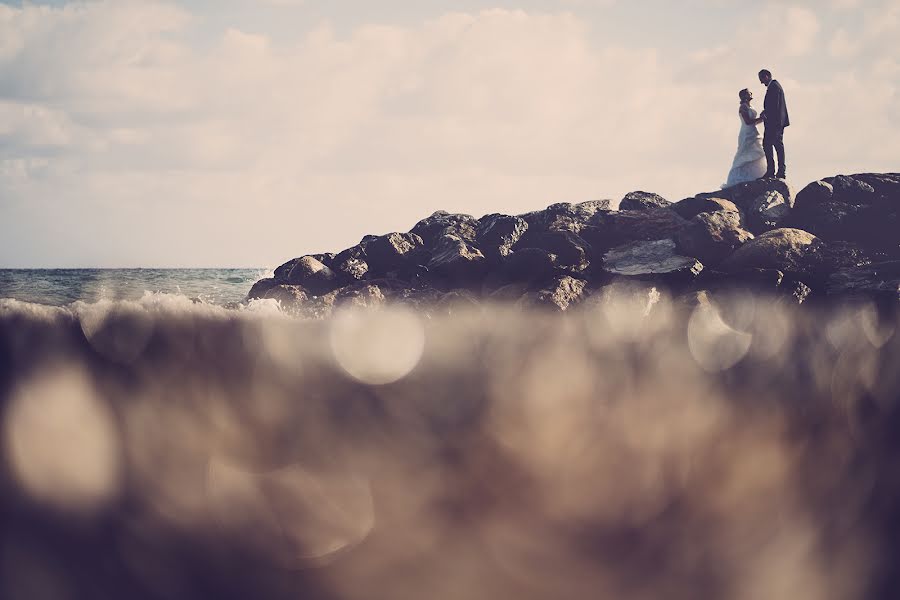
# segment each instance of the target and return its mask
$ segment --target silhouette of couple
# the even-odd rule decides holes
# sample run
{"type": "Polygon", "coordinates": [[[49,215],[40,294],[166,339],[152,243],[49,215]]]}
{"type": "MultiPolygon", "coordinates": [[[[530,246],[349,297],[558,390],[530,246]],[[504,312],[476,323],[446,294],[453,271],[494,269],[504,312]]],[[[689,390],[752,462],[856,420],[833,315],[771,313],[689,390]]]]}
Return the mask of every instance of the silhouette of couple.
{"type": "Polygon", "coordinates": [[[738,143],[738,149],[727,182],[723,187],[729,187],[741,183],[758,179],[776,177],[783,180],[786,176],[785,152],[783,140],[784,130],[790,124],[783,89],[779,82],[773,79],[770,71],[763,70],[759,72],[759,81],[767,87],[763,111],[760,115],[750,106],[754,95],[746,88],[739,92],[740,103],[739,114],[742,120],[738,143]],[[761,138],[757,125],[764,123],[764,133],[761,138]],[[776,173],[774,155],[777,151],[778,162],[776,173]]]}

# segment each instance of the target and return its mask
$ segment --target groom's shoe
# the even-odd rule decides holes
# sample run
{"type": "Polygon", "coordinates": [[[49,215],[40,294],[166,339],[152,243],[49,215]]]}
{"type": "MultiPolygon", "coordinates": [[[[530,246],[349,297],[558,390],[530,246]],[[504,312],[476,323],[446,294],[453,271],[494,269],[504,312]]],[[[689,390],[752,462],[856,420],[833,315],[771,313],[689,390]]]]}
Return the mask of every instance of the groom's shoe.
{"type": "Polygon", "coordinates": [[[777,179],[784,180],[786,179],[786,175],[784,171],[780,171],[776,176],[777,179]]]}

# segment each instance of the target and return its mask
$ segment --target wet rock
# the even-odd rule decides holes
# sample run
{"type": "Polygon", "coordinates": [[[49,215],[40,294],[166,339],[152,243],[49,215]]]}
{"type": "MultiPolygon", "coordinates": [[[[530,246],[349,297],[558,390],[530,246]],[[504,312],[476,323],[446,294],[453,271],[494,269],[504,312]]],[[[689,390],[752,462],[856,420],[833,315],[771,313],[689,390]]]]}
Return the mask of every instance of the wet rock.
{"type": "Polygon", "coordinates": [[[560,311],[565,311],[579,302],[585,297],[586,281],[568,276],[559,276],[547,285],[538,290],[524,294],[516,304],[521,307],[537,307],[550,308],[560,311]]]}
{"type": "Polygon", "coordinates": [[[263,298],[268,291],[280,283],[278,279],[274,278],[265,278],[254,283],[249,292],[247,298],[250,299],[254,299],[263,298]]]}
{"type": "Polygon", "coordinates": [[[793,228],[781,228],[764,233],[746,243],[723,262],[722,269],[731,272],[754,268],[761,269],[773,269],[794,273],[815,273],[821,271],[821,253],[825,244],[811,233],[793,228]]]}
{"type": "Polygon", "coordinates": [[[619,210],[644,210],[652,208],[666,208],[672,206],[673,203],[659,195],[654,193],[639,191],[635,191],[627,194],[621,201],[619,205],[619,210]]]}
{"type": "Polygon", "coordinates": [[[693,217],[688,226],[679,233],[676,240],[678,251],[686,256],[692,256],[698,258],[705,266],[714,266],[722,262],[735,250],[754,237],[753,234],[743,228],[741,214],[732,203],[728,202],[733,210],[720,210],[713,212],[702,212],[693,217]]]}
{"type": "Polygon", "coordinates": [[[279,284],[266,291],[262,298],[277,300],[283,309],[289,312],[294,312],[302,308],[310,302],[310,294],[299,285],[279,284]]]}
{"type": "Polygon", "coordinates": [[[476,245],[488,259],[497,260],[510,254],[513,247],[527,230],[529,225],[521,217],[498,214],[491,214],[480,218],[476,238],[476,245]]]}
{"type": "Polygon", "coordinates": [[[386,301],[386,297],[378,282],[374,282],[362,281],[344,287],[335,294],[331,303],[335,307],[370,308],[383,305],[386,301]]]}
{"type": "Polygon", "coordinates": [[[445,211],[437,211],[428,217],[418,222],[409,232],[421,238],[426,248],[433,248],[443,235],[453,235],[471,244],[475,243],[479,225],[479,221],[470,215],[464,214],[452,214],[445,211]]]}
{"type": "Polygon", "coordinates": [[[694,258],[683,256],[677,253],[675,241],[671,239],[658,240],[632,242],[609,251],[604,255],[603,270],[612,276],[630,277],[644,279],[660,279],[671,283],[691,281],[703,270],[703,265],[694,258]]]}
{"type": "Polygon", "coordinates": [[[427,266],[432,277],[440,279],[449,284],[461,284],[466,285],[474,282],[481,278],[486,271],[487,263],[484,256],[478,248],[460,237],[450,234],[444,234],[435,244],[432,256],[427,266]]]}
{"type": "Polygon", "coordinates": [[[297,257],[290,260],[281,265],[274,270],[273,278],[278,281],[283,282],[287,280],[288,275],[293,268],[295,264],[299,261],[301,257],[297,257]]]}
{"type": "Polygon", "coordinates": [[[303,256],[296,262],[288,274],[286,280],[288,284],[301,286],[313,295],[321,295],[336,289],[339,285],[339,281],[335,273],[328,267],[312,256],[303,256]]]}

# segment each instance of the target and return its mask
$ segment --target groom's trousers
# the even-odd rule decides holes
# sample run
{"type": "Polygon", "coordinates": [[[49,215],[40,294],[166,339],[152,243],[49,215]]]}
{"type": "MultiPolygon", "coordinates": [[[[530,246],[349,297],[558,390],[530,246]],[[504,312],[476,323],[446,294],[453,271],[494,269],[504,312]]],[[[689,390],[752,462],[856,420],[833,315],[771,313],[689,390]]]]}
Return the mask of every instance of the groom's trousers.
{"type": "Polygon", "coordinates": [[[772,175],[776,174],[773,150],[778,153],[778,165],[777,174],[784,175],[786,171],[785,153],[783,140],[784,128],[776,128],[766,126],[764,131],[763,140],[763,146],[767,163],[767,174],[772,175]]]}

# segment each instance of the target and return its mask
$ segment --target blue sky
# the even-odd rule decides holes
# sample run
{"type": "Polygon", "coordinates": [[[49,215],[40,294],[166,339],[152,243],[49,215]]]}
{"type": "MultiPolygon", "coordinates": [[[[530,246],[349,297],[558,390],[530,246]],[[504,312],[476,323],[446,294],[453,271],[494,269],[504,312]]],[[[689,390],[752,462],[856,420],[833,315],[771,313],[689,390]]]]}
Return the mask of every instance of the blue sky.
{"type": "Polygon", "coordinates": [[[768,66],[785,87],[793,124],[786,134],[791,182],[796,186],[840,172],[897,170],[900,153],[900,51],[900,0],[685,1],[547,0],[496,1],[212,0],[169,2],[154,0],[94,0],[87,2],[0,2],[0,267],[135,266],[272,266],[301,253],[343,249],[366,234],[408,229],[418,219],[438,209],[473,213],[522,212],[557,202],[620,197],[635,188],[656,191],[673,200],[718,187],[727,175],[738,137],[737,90],[750,86],[760,103],[765,90],[756,82],[756,70],[768,66]]]}

